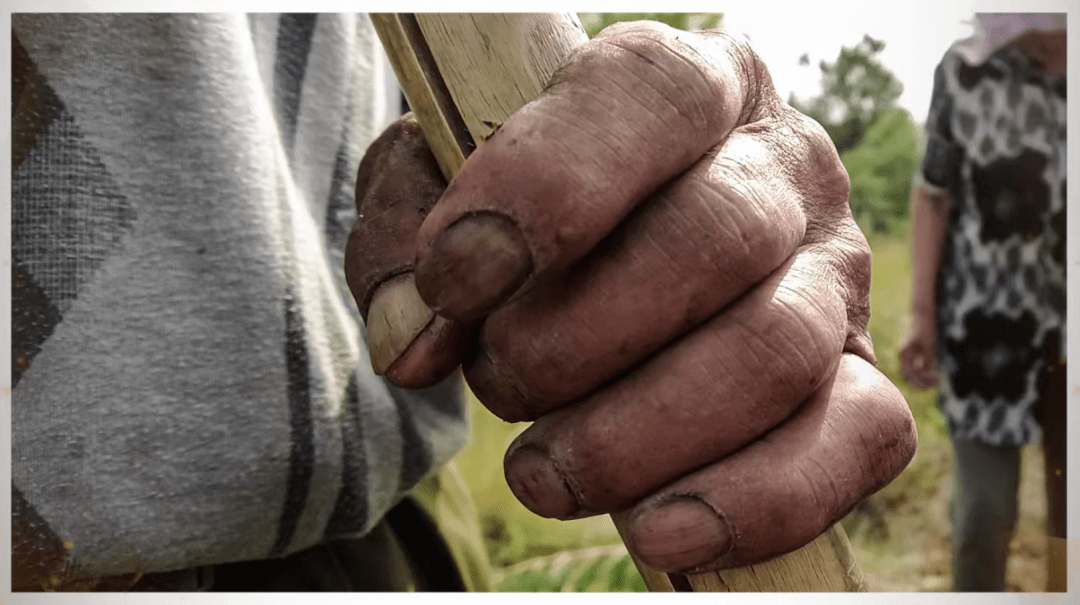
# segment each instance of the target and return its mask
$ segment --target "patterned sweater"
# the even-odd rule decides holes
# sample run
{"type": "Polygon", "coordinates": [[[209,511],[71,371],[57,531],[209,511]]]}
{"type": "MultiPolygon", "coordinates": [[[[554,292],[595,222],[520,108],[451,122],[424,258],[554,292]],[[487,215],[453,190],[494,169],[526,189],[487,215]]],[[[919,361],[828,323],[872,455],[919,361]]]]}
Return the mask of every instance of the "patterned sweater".
{"type": "Polygon", "coordinates": [[[457,451],[468,437],[460,379],[414,393],[396,389],[371,373],[362,324],[343,279],[343,250],[354,219],[354,173],[366,145],[401,111],[397,88],[367,17],[328,15],[34,15],[13,15],[12,347],[13,569],[15,581],[151,572],[286,554],[330,538],[364,533],[423,476],[457,451]]]}

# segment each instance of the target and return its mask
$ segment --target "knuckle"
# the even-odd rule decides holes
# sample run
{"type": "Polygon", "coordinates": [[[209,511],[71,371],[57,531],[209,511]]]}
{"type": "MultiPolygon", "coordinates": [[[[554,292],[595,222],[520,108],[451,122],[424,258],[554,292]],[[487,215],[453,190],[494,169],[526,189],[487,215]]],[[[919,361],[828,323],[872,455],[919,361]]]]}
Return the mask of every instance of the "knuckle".
{"type": "Polygon", "coordinates": [[[782,119],[786,125],[778,131],[783,137],[780,144],[787,146],[794,161],[788,166],[789,176],[802,190],[809,215],[817,217],[817,222],[824,226],[836,223],[838,219],[850,214],[850,178],[833,143],[822,125],[811,118],[787,106],[782,119]],[[793,144],[796,149],[789,149],[793,144]]]}
{"type": "Polygon", "coordinates": [[[831,331],[844,323],[843,304],[841,293],[837,287],[837,267],[829,262],[823,262],[819,255],[805,251],[798,258],[792,269],[792,274],[783,282],[778,290],[776,297],[782,304],[785,311],[794,320],[800,320],[816,326],[828,326],[827,336],[832,337],[837,336],[831,331]]]}
{"type": "Polygon", "coordinates": [[[724,51],[730,58],[733,64],[742,76],[744,82],[755,84],[748,92],[749,101],[747,112],[753,114],[760,108],[766,107],[773,108],[773,103],[762,103],[762,101],[778,101],[779,99],[772,85],[771,75],[765,63],[746,37],[719,31],[708,35],[720,42],[724,51]]]}
{"type": "Polygon", "coordinates": [[[847,218],[839,225],[829,228],[829,235],[806,249],[809,255],[817,258],[823,267],[827,267],[832,289],[840,294],[839,299],[845,306],[845,324],[847,328],[847,343],[853,350],[861,353],[873,362],[873,350],[868,350],[870,339],[868,325],[871,311],[870,298],[872,263],[872,251],[863,233],[851,219],[847,218]]]}
{"type": "MultiPolygon", "coordinates": [[[[742,283],[752,284],[758,282],[776,268],[790,252],[790,246],[784,230],[770,227],[770,217],[768,213],[748,205],[741,208],[742,212],[725,217],[724,225],[716,227],[724,236],[718,241],[723,244],[727,261],[724,266],[729,267],[733,278],[742,283]]],[[[737,193],[731,197],[738,197],[737,193]]]]}
{"type": "Polygon", "coordinates": [[[617,59],[646,86],[662,93],[664,101],[682,118],[690,121],[694,128],[712,130],[712,106],[721,96],[721,92],[699,63],[689,53],[689,47],[670,36],[654,30],[635,29],[619,37],[605,40],[601,43],[616,50],[617,59]]]}
{"type": "MultiPolygon", "coordinates": [[[[744,96],[746,86],[754,81],[749,75],[734,73],[728,59],[715,49],[703,45],[700,35],[677,30],[663,24],[651,22],[635,22],[610,27],[593,41],[595,55],[618,66],[641,84],[634,87],[641,91],[655,91],[660,97],[648,103],[656,110],[673,112],[693,132],[715,139],[734,125],[720,101],[735,94],[744,96]]],[[[733,105],[744,108],[746,102],[733,105]]],[[[741,63],[735,62],[735,68],[741,67],[741,63]]]]}
{"type": "Polygon", "coordinates": [[[708,189],[708,195],[684,197],[700,197],[709,208],[709,213],[702,213],[710,220],[703,224],[715,234],[714,239],[730,260],[723,265],[733,267],[734,278],[751,283],[757,283],[786,259],[804,236],[803,211],[784,195],[774,195],[774,187],[760,173],[763,166],[768,166],[773,160],[767,153],[735,159],[729,156],[712,163],[709,176],[699,186],[708,189]]]}
{"type": "Polygon", "coordinates": [[[765,276],[783,261],[788,251],[785,239],[780,231],[761,227],[764,223],[755,223],[735,226],[741,255],[740,261],[734,265],[740,279],[746,283],[755,283],[765,276]]]}
{"type": "Polygon", "coordinates": [[[639,36],[650,38],[662,36],[668,31],[673,30],[668,26],[659,22],[644,20],[639,20],[635,21],[627,21],[615,23],[603,29],[593,40],[604,40],[610,38],[617,38],[639,36]]]}
{"type": "Polygon", "coordinates": [[[872,252],[864,235],[852,221],[841,232],[839,236],[833,239],[832,252],[834,263],[843,282],[849,307],[858,307],[854,310],[864,311],[868,316],[872,265],[872,252]]]}
{"type": "Polygon", "coordinates": [[[839,207],[850,213],[848,203],[850,193],[850,177],[840,158],[835,146],[822,125],[808,116],[799,114],[811,168],[817,175],[822,199],[828,202],[832,208],[839,207]]]}
{"type": "Polygon", "coordinates": [[[419,124],[410,113],[391,124],[368,146],[358,168],[355,189],[355,198],[358,210],[362,211],[371,208],[377,210],[404,197],[412,197],[421,202],[426,213],[446,186],[446,182],[430,149],[419,124]]]}
{"type": "Polygon", "coordinates": [[[844,276],[848,279],[849,283],[860,288],[860,294],[865,288],[867,295],[870,282],[872,261],[872,251],[864,235],[853,222],[843,228],[839,237],[835,238],[834,253],[837,259],[836,263],[844,276]]]}
{"type": "Polygon", "coordinates": [[[731,69],[744,85],[745,105],[739,123],[749,123],[761,118],[775,115],[777,109],[783,105],[773,85],[769,69],[748,38],[742,35],[735,35],[722,29],[700,33],[701,38],[712,42],[718,47],[717,52],[723,55],[730,63],[731,69]]]}
{"type": "Polygon", "coordinates": [[[827,378],[840,354],[844,340],[841,313],[827,296],[815,296],[807,288],[794,288],[781,285],[776,292],[765,315],[766,321],[756,325],[746,341],[746,350],[751,358],[771,359],[775,369],[774,375],[785,384],[792,394],[792,398],[800,401],[827,378]]]}
{"type": "Polygon", "coordinates": [[[916,423],[910,410],[898,392],[884,405],[880,406],[874,433],[870,437],[873,450],[869,458],[878,462],[867,467],[869,488],[869,493],[873,493],[893,480],[906,466],[915,455],[918,439],[916,423]]]}
{"type": "Polygon", "coordinates": [[[357,180],[355,189],[358,205],[368,190],[378,184],[380,174],[384,172],[394,153],[402,147],[414,147],[418,145],[426,145],[418,123],[412,114],[408,113],[392,123],[367,147],[357,170],[357,180]]]}

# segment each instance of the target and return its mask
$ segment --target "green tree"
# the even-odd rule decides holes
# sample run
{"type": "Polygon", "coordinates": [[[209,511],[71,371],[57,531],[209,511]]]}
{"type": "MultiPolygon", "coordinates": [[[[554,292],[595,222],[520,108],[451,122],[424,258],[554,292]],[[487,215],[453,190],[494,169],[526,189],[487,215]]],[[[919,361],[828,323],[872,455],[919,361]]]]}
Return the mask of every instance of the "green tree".
{"type": "Polygon", "coordinates": [[[851,180],[851,190],[850,201],[856,220],[864,230],[882,233],[893,232],[898,225],[907,219],[912,176],[918,165],[918,141],[917,128],[908,112],[900,108],[894,107],[886,110],[870,125],[863,139],[857,146],[840,154],[851,180]]]}
{"type": "Polygon", "coordinates": [[[580,13],[579,17],[591,38],[608,26],[618,22],[644,20],[661,22],[675,28],[690,31],[700,31],[714,28],[718,26],[722,18],[722,14],[696,13],[580,13]]]}
{"type": "MultiPolygon", "coordinates": [[[[803,103],[793,95],[789,102],[794,108],[816,120],[823,125],[841,154],[854,147],[862,140],[871,124],[884,112],[895,106],[895,102],[903,91],[903,86],[890,71],[881,64],[877,56],[884,48],[885,43],[867,35],[855,47],[843,47],[835,61],[831,63],[823,61],[818,64],[822,74],[822,94],[803,103]]],[[[800,62],[806,63],[805,54],[800,62]]]]}
{"type": "MultiPolygon", "coordinates": [[[[884,42],[865,36],[857,46],[842,48],[836,60],[819,64],[822,75],[822,94],[805,101],[793,97],[788,101],[793,107],[821,123],[836,146],[851,180],[851,206],[856,219],[865,231],[889,233],[907,219],[912,176],[918,165],[919,133],[910,113],[895,104],[904,88],[892,72],[880,63],[877,56],[884,48],[884,42]]],[[[805,54],[801,62],[808,62],[805,54]]]]}

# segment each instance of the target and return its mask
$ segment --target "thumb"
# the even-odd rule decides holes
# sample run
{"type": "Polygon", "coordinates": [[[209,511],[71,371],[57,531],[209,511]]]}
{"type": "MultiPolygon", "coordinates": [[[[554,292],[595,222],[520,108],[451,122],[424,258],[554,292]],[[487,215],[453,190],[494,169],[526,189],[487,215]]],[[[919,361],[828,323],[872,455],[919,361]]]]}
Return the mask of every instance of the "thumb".
{"type": "Polygon", "coordinates": [[[424,303],[416,289],[414,273],[409,272],[387,280],[379,287],[372,298],[366,318],[370,356],[375,373],[386,376],[393,384],[406,388],[423,388],[439,382],[459,366],[464,355],[475,336],[481,321],[466,322],[451,320],[438,316],[424,303]]]}
{"type": "Polygon", "coordinates": [[[423,388],[442,380],[458,366],[477,332],[478,322],[459,322],[437,317],[418,295],[414,277],[416,232],[445,189],[446,183],[415,119],[407,115],[390,126],[368,149],[359,167],[356,188],[357,223],[350,236],[345,255],[345,270],[350,289],[367,326],[369,350],[374,373],[386,376],[393,384],[406,388],[423,388]]]}

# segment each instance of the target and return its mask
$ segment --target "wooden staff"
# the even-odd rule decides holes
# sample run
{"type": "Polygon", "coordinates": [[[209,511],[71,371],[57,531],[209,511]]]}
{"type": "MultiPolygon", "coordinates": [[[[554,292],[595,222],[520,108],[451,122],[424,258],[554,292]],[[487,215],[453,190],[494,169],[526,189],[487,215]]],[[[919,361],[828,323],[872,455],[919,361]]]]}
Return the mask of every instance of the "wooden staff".
{"type": "MultiPolygon", "coordinates": [[[[589,39],[575,14],[371,14],[371,18],[410,105],[448,181],[461,170],[470,152],[485,142],[511,114],[538,95],[554,71],[572,49],[589,39]]],[[[837,524],[807,546],[762,564],[731,570],[686,575],[661,573],[633,558],[650,591],[754,592],[759,591],[865,591],[866,587],[844,530],[837,524]]],[[[624,525],[616,514],[613,518],[621,535],[625,538],[624,525]]]]}

